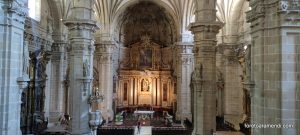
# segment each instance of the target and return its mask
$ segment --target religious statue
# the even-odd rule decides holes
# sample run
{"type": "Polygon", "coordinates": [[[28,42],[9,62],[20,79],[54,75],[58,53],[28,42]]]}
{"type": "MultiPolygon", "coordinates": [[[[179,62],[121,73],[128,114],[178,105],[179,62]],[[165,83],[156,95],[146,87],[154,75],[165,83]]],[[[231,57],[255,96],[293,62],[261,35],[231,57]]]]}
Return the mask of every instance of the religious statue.
{"type": "Polygon", "coordinates": [[[41,49],[36,58],[37,60],[37,75],[39,79],[46,79],[47,76],[46,71],[46,66],[48,62],[50,59],[47,57],[51,55],[49,54],[42,49],[41,49]]]}
{"type": "Polygon", "coordinates": [[[149,92],[150,88],[150,84],[148,80],[144,79],[142,81],[141,87],[142,85],[142,90],[140,91],[149,92]]]}
{"type": "Polygon", "coordinates": [[[29,55],[28,46],[28,42],[26,41],[24,42],[23,51],[23,68],[22,72],[23,70],[23,75],[28,75],[29,63],[30,58],[29,55]]]}
{"type": "Polygon", "coordinates": [[[192,73],[192,81],[201,80],[202,80],[202,69],[203,71],[202,63],[200,66],[196,66],[194,71],[192,73]]]}
{"type": "Polygon", "coordinates": [[[193,72],[192,71],[192,75],[191,82],[192,80],[191,87],[192,91],[196,92],[200,92],[199,95],[200,96],[201,96],[203,76],[203,70],[202,63],[200,66],[196,66],[193,72]]]}
{"type": "Polygon", "coordinates": [[[87,59],[83,64],[83,77],[88,77],[90,74],[90,69],[89,64],[87,59]]]}

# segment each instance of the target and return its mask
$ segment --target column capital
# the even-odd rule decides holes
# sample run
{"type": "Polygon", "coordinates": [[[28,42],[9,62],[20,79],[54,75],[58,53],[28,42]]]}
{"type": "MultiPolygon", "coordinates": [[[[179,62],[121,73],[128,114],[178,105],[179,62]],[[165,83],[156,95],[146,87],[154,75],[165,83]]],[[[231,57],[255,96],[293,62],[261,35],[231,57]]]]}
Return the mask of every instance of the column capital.
{"type": "Polygon", "coordinates": [[[218,44],[218,46],[217,46],[220,53],[226,55],[226,56],[229,55],[239,56],[243,51],[244,49],[243,50],[244,45],[242,44],[235,44],[225,43],[221,43],[223,44],[218,44]]]}
{"type": "Polygon", "coordinates": [[[65,41],[58,41],[53,43],[51,48],[52,50],[52,52],[60,52],[60,53],[64,52],[66,47],[67,47],[68,43],[65,41]]]}
{"type": "Polygon", "coordinates": [[[27,1],[28,0],[11,0],[7,2],[6,9],[9,13],[14,13],[18,15],[20,17],[24,19],[20,20],[15,20],[18,18],[12,18],[16,21],[21,21],[19,22],[23,24],[25,23],[25,19],[28,14],[28,9],[26,5],[27,1]]]}
{"type": "Polygon", "coordinates": [[[101,43],[97,43],[95,44],[96,48],[96,52],[101,53],[113,53],[113,52],[117,47],[116,42],[112,41],[102,41],[101,43]]]}
{"type": "Polygon", "coordinates": [[[193,51],[194,44],[189,42],[176,42],[178,43],[174,43],[176,44],[175,47],[178,53],[191,54],[193,54],[192,49],[193,51]]]}
{"type": "MultiPolygon", "coordinates": [[[[191,23],[189,27],[192,32],[192,33],[196,34],[199,33],[203,32],[212,33],[217,34],[222,27],[223,27],[224,23],[220,22],[203,22],[199,21],[197,22],[191,23]]],[[[195,38],[195,39],[197,38],[195,34],[195,38]]]]}
{"type": "Polygon", "coordinates": [[[68,19],[63,21],[66,26],[67,26],[69,30],[89,30],[93,32],[94,32],[100,28],[100,27],[96,22],[95,20],[81,19],[68,19]]]}

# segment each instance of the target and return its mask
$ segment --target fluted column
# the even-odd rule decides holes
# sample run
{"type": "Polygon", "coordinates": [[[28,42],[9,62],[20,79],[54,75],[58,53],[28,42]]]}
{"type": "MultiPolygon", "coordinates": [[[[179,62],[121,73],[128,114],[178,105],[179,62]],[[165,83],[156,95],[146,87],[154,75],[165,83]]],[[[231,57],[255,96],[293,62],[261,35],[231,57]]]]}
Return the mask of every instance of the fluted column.
{"type": "Polygon", "coordinates": [[[101,43],[96,43],[96,51],[95,58],[96,56],[97,67],[99,71],[99,82],[100,80],[99,87],[100,91],[102,91],[104,95],[104,100],[102,103],[102,108],[101,108],[104,118],[107,122],[112,120],[114,118],[113,105],[113,72],[114,74],[113,65],[113,52],[116,47],[115,43],[111,41],[101,41],[101,43]]]}
{"type": "Polygon", "coordinates": [[[66,41],[55,41],[52,46],[52,51],[51,68],[52,70],[51,75],[51,79],[50,108],[49,113],[50,111],[50,117],[49,122],[57,122],[59,117],[60,116],[65,113],[65,103],[64,105],[65,100],[65,96],[64,79],[64,74],[65,68],[64,64],[65,48],[67,44],[66,41]]]}
{"type": "Polygon", "coordinates": [[[193,70],[194,57],[192,51],[193,47],[193,43],[183,43],[181,42],[176,44],[178,56],[177,81],[177,106],[176,119],[179,120],[184,121],[187,117],[191,122],[192,120],[192,113],[191,108],[192,110],[191,99],[191,91],[190,87],[191,79],[191,74],[193,70]]]}
{"type": "Polygon", "coordinates": [[[70,105],[69,108],[71,119],[69,130],[70,133],[76,135],[90,135],[91,131],[89,127],[89,115],[90,106],[88,103],[88,99],[91,94],[91,89],[92,73],[93,65],[92,58],[94,51],[94,42],[92,34],[97,27],[96,23],[93,18],[94,13],[92,8],[94,4],[94,0],[78,0],[70,2],[73,7],[70,10],[71,13],[68,19],[64,21],[65,25],[68,27],[69,33],[69,40],[70,44],[69,49],[69,82],[70,86],[69,97],[69,101],[70,105]]]}
{"type": "Polygon", "coordinates": [[[193,93],[194,97],[193,101],[194,105],[194,112],[193,116],[194,124],[194,128],[193,135],[207,135],[216,130],[216,68],[216,53],[215,49],[216,43],[216,35],[221,27],[221,23],[216,22],[216,1],[214,0],[195,0],[196,12],[196,22],[191,24],[191,30],[194,35],[194,41],[195,45],[194,49],[195,65],[195,69],[199,69],[194,71],[196,78],[193,79],[195,85],[196,83],[200,87],[194,87],[193,93]]]}
{"type": "Polygon", "coordinates": [[[26,7],[27,0],[0,0],[0,39],[0,77],[0,135],[21,135],[20,126],[20,89],[18,85],[18,81],[24,81],[25,76],[23,71],[23,67],[25,60],[23,60],[23,38],[25,17],[27,16],[27,5],[26,7]]]}

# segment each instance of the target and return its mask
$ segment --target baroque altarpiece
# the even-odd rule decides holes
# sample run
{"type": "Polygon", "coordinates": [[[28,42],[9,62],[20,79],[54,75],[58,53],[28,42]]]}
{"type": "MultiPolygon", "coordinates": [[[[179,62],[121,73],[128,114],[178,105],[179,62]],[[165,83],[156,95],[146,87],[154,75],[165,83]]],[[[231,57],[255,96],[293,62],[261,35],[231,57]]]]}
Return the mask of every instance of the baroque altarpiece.
{"type": "Polygon", "coordinates": [[[154,107],[158,107],[171,108],[176,102],[176,78],[172,74],[172,47],[164,47],[164,46],[151,41],[149,36],[141,36],[141,41],[130,45],[126,47],[121,48],[121,57],[120,61],[119,76],[117,90],[117,97],[118,101],[117,106],[121,108],[123,107],[138,106],[145,105],[154,107]]]}

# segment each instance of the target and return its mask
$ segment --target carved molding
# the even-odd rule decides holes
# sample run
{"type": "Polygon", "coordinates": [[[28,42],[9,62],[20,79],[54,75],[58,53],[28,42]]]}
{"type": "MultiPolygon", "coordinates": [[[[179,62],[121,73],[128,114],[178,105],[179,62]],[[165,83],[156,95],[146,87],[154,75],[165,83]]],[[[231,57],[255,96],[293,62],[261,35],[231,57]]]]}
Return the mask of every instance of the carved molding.
{"type": "Polygon", "coordinates": [[[89,20],[65,20],[64,23],[68,28],[70,31],[73,30],[81,30],[82,32],[78,34],[83,34],[78,36],[81,36],[84,34],[82,33],[85,29],[86,30],[94,32],[99,29],[99,27],[96,22],[97,21],[89,20]]]}
{"type": "Polygon", "coordinates": [[[51,47],[52,52],[64,52],[65,48],[66,48],[67,44],[66,42],[54,42],[51,47]]]}
{"type": "Polygon", "coordinates": [[[201,39],[204,37],[198,37],[202,35],[197,34],[199,33],[203,33],[204,31],[207,35],[211,35],[204,38],[211,38],[211,36],[215,37],[215,36],[219,31],[220,28],[223,27],[224,24],[220,22],[194,22],[196,23],[192,23],[190,27],[190,30],[194,33],[196,37],[193,38],[196,39],[201,39]]]}
{"type": "MultiPolygon", "coordinates": [[[[49,51],[51,50],[51,46],[53,42],[53,40],[48,38],[42,37],[38,35],[33,35],[33,34],[26,31],[24,33],[24,40],[27,41],[28,41],[29,45],[32,46],[34,47],[32,48],[41,47],[45,49],[45,50],[49,51]]],[[[36,50],[31,50],[34,51],[36,50]]]]}
{"type": "Polygon", "coordinates": [[[115,43],[111,41],[104,41],[106,42],[96,43],[95,46],[96,53],[101,53],[99,54],[104,53],[113,53],[113,52],[117,47],[115,43]]]}
{"type": "Polygon", "coordinates": [[[188,57],[181,57],[180,60],[181,64],[186,64],[184,65],[191,64],[192,64],[194,60],[192,56],[188,57]]]}
{"type": "Polygon", "coordinates": [[[5,8],[6,8],[6,9],[9,13],[13,13],[19,16],[20,17],[14,17],[12,18],[13,20],[22,24],[26,23],[25,22],[25,19],[28,14],[28,9],[26,5],[25,6],[25,1],[23,0],[12,0],[8,2],[5,8]]]}
{"type": "Polygon", "coordinates": [[[245,52],[244,47],[243,49],[244,45],[243,44],[237,45],[232,45],[222,44],[224,45],[219,45],[218,48],[223,55],[226,61],[225,62],[230,65],[233,64],[238,64],[238,63],[240,59],[241,56],[242,58],[245,52]]]}
{"type": "Polygon", "coordinates": [[[258,1],[253,1],[255,2],[250,2],[250,5],[252,8],[250,11],[246,12],[246,16],[247,22],[251,22],[259,18],[260,17],[264,16],[265,12],[265,7],[262,3],[258,1]]]}
{"type": "Polygon", "coordinates": [[[247,22],[252,22],[252,25],[251,26],[253,27],[259,24],[259,21],[258,21],[254,23],[253,22],[259,18],[265,16],[266,10],[270,10],[278,11],[276,12],[282,14],[286,15],[284,17],[285,21],[296,21],[294,20],[300,21],[300,18],[298,14],[300,13],[300,1],[298,0],[284,0],[272,1],[269,3],[263,3],[263,1],[255,0],[254,0],[250,2],[250,6],[253,8],[250,11],[246,12],[247,16],[246,15],[247,22]],[[286,16],[290,14],[293,14],[293,16],[286,16]]]}

